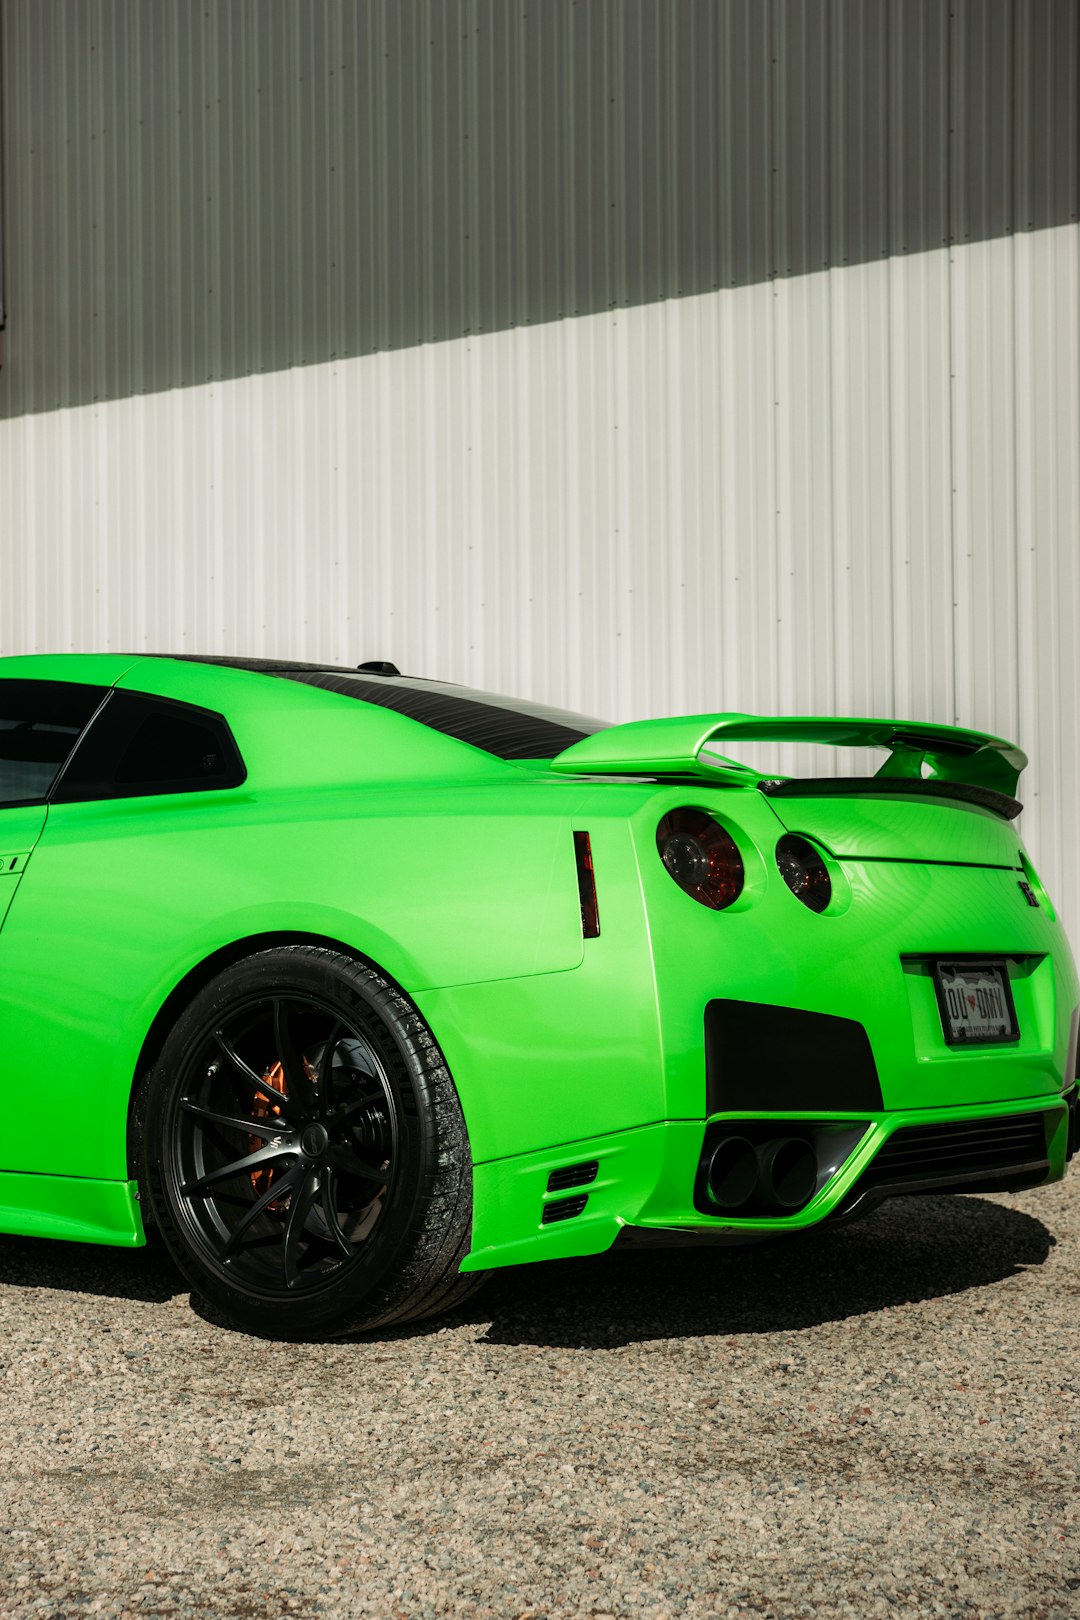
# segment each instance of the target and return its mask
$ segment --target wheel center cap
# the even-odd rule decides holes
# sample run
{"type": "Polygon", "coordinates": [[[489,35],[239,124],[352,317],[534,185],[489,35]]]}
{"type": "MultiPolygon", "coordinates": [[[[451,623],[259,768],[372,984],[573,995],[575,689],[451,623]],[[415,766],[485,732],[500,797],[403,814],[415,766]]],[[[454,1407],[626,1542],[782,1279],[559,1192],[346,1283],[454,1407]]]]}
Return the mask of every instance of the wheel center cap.
{"type": "Polygon", "coordinates": [[[300,1147],[305,1156],[315,1159],[324,1153],[329,1143],[329,1134],[323,1125],[319,1123],[311,1123],[304,1128],[300,1140],[300,1147]]]}

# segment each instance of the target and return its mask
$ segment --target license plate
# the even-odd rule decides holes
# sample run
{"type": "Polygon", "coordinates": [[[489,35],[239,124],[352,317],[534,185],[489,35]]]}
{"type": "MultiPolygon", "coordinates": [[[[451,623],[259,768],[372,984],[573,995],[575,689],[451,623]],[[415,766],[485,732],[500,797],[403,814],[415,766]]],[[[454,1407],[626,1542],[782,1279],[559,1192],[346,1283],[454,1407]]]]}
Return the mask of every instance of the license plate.
{"type": "Polygon", "coordinates": [[[1018,1040],[1019,1031],[1005,962],[939,962],[934,963],[934,976],[945,1041],[951,1045],[991,1044],[1018,1040]]]}

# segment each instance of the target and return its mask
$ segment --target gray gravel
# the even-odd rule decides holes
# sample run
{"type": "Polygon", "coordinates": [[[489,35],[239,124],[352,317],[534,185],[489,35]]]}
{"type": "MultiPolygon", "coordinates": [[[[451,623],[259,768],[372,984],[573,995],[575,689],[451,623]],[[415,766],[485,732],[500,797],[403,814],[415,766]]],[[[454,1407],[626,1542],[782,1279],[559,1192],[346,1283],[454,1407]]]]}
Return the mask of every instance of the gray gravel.
{"type": "Polygon", "coordinates": [[[0,1615],[7,1616],[440,1616],[997,1616],[1052,1620],[1080,1614],[1077,1324],[1080,1174],[1068,1186],[1033,1195],[894,1201],[864,1224],[758,1250],[623,1254],[501,1273],[451,1321],[371,1341],[301,1346],[260,1343],[199,1316],[165,1256],[0,1238],[3,1405],[0,1615]]]}

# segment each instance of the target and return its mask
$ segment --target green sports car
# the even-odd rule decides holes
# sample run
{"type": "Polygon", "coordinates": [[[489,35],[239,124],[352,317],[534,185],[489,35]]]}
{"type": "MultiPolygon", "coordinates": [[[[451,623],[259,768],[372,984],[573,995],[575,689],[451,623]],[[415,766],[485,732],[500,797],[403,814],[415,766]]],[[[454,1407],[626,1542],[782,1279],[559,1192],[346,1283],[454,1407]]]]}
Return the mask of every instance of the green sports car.
{"type": "Polygon", "coordinates": [[[1062,928],[1013,827],[1022,752],[999,738],[935,724],[711,714],[616,725],[362,664],[357,670],[261,660],[63,655],[0,659],[0,1230],[133,1246],[156,1224],[194,1289],[245,1328],[268,1335],[318,1336],[412,1320],[454,1304],[493,1266],[602,1252],[616,1243],[732,1243],[856,1216],[894,1192],[1012,1190],[1060,1180],[1076,1144],[1078,982],[1062,928]],[[729,756],[743,744],[779,740],[869,748],[886,756],[875,776],[768,778],[729,756]]]}

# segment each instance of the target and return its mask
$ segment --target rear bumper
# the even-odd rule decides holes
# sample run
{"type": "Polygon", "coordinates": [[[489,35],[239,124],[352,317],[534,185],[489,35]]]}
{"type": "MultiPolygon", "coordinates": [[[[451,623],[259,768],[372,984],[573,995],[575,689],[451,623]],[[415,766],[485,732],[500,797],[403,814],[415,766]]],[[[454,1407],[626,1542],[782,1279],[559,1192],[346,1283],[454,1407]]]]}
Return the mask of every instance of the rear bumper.
{"type": "Polygon", "coordinates": [[[1059,1181],[1077,1145],[1076,1087],[1052,1102],[1044,1097],[981,1106],[853,1114],[738,1114],[697,1121],[669,1121],[475,1167],[474,1245],[462,1268],[466,1272],[529,1261],[598,1254],[627,1239],[662,1244],[748,1242],[853,1216],[898,1193],[1013,1191],[1059,1181]],[[792,1214],[739,1216],[706,1214],[701,1199],[702,1167],[718,1134],[727,1131],[796,1133],[844,1126],[845,1157],[805,1205],[792,1214]]]}

